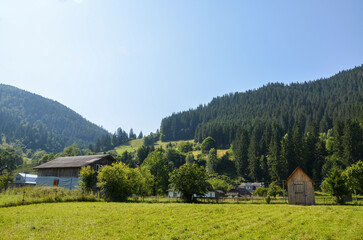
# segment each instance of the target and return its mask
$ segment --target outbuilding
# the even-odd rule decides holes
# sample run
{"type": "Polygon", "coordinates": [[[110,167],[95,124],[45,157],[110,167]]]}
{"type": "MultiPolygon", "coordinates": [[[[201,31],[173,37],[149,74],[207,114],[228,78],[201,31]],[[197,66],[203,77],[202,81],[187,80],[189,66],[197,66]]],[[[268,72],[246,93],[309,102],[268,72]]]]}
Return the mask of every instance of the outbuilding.
{"type": "Polygon", "coordinates": [[[93,155],[81,156],[63,157],[57,158],[51,161],[38,166],[33,168],[38,170],[38,176],[36,180],[36,186],[58,186],[73,189],[77,186],[79,186],[79,174],[82,167],[89,166],[97,173],[103,165],[110,165],[116,161],[111,155],[105,154],[103,155],[93,155]]]}
{"type": "Polygon", "coordinates": [[[264,186],[264,183],[260,182],[248,182],[246,183],[242,183],[237,187],[240,188],[245,189],[251,192],[253,192],[257,189],[264,186]]]}
{"type": "Polygon", "coordinates": [[[19,173],[14,176],[14,185],[15,187],[30,186],[35,186],[36,184],[37,175],[26,173],[19,173]]]}
{"type": "Polygon", "coordinates": [[[289,204],[298,205],[315,205],[314,183],[310,177],[299,167],[297,167],[292,173],[287,180],[285,184],[286,186],[287,184],[288,192],[288,202],[289,204]]]}

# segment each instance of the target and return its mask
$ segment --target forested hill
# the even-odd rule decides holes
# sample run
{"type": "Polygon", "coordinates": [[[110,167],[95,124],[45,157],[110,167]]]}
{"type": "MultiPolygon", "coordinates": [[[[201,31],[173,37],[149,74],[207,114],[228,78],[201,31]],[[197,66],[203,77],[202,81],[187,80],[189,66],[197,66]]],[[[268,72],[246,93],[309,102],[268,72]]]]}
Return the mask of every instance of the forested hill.
{"type": "Polygon", "coordinates": [[[76,142],[81,146],[85,146],[91,143],[95,143],[101,136],[107,134],[107,131],[88,121],[72,110],[57,102],[23,90],[7,85],[0,84],[0,131],[2,135],[1,141],[16,142],[26,148],[34,150],[41,149],[53,152],[58,152],[63,150],[65,146],[69,145],[76,142]]]}
{"type": "Polygon", "coordinates": [[[215,138],[219,147],[228,147],[234,138],[236,129],[241,126],[251,130],[257,125],[273,124],[279,126],[282,133],[292,129],[293,125],[297,122],[303,131],[313,123],[318,125],[320,131],[325,132],[332,127],[336,120],[348,118],[355,119],[360,118],[363,108],[363,65],[353,69],[340,72],[332,77],[303,83],[294,83],[287,85],[280,83],[271,83],[258,89],[240,93],[233,93],[214,98],[210,103],[192,110],[177,113],[163,119],[161,123],[162,141],[194,139],[200,142],[209,135],[215,138]]]}

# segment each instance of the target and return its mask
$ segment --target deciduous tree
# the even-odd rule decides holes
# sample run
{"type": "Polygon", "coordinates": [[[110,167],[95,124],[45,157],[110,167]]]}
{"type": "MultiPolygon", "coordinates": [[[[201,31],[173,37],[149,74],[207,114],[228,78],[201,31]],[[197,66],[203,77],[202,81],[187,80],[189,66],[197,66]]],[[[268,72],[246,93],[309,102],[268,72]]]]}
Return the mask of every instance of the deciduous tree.
{"type": "Polygon", "coordinates": [[[176,191],[180,192],[183,199],[188,202],[192,202],[194,194],[201,195],[207,192],[210,185],[208,182],[208,176],[206,171],[203,167],[199,167],[195,164],[185,164],[179,168],[174,170],[170,175],[171,187],[174,187],[176,191]]]}

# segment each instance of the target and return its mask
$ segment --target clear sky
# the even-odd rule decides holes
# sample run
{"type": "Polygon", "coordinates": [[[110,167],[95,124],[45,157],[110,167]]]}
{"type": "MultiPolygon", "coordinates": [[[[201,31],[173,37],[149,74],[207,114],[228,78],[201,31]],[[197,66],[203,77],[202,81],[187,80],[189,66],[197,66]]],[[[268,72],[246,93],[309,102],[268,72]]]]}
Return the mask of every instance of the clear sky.
{"type": "Polygon", "coordinates": [[[228,93],[258,88],[269,82],[302,82],[330,76],[340,71],[363,64],[363,1],[338,0],[284,1],[219,1],[185,0],[181,1],[93,0],[0,0],[0,82],[14,86],[58,101],[79,113],[87,119],[113,132],[119,127],[127,131],[131,128],[138,134],[141,129],[145,135],[159,128],[163,117],[207,103],[214,97],[228,93]]]}

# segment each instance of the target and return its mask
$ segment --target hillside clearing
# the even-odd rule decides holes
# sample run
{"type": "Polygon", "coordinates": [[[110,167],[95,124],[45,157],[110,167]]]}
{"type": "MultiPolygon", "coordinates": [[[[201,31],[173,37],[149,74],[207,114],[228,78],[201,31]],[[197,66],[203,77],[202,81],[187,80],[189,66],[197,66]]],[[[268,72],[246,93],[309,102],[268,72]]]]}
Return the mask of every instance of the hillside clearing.
{"type": "MultiPolygon", "coordinates": [[[[116,147],[115,149],[118,155],[120,155],[125,151],[132,152],[136,152],[137,149],[143,145],[144,141],[144,139],[136,139],[129,141],[127,144],[116,147]]],[[[161,147],[164,149],[166,148],[168,144],[172,144],[173,146],[177,146],[179,143],[184,142],[194,142],[194,140],[190,140],[182,141],[183,140],[179,141],[163,142],[159,141],[154,144],[154,147],[157,148],[161,147]]]]}
{"type": "Polygon", "coordinates": [[[284,205],[272,205],[192,204],[170,203],[158,204],[136,203],[96,203],[74,203],[42,204],[5,208],[0,209],[0,230],[2,239],[139,239],[360,239],[363,234],[363,208],[358,206],[313,206],[309,207],[284,205]]]}

